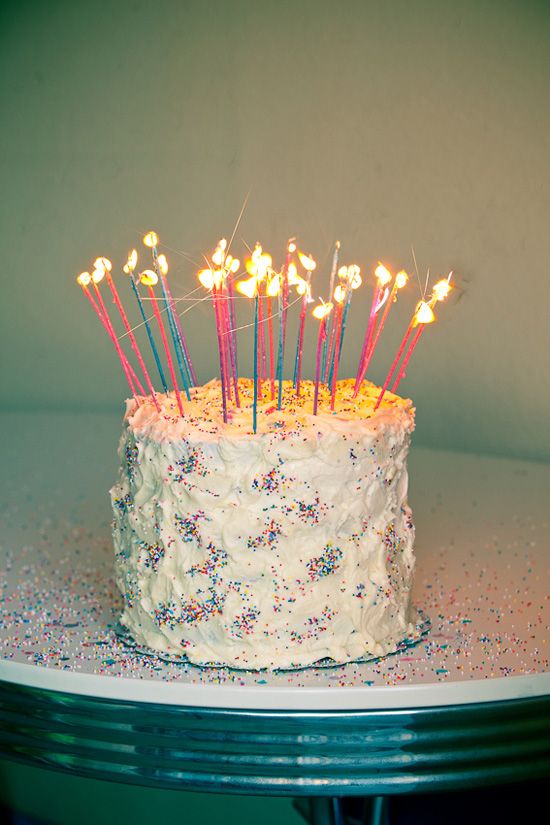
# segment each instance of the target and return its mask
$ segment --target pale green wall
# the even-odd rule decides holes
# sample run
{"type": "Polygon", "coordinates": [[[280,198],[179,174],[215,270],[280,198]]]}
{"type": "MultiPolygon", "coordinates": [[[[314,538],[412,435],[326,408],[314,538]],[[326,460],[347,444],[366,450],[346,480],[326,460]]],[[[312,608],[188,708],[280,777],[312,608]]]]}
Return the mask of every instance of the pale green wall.
{"type": "MultiPolygon", "coordinates": [[[[305,2],[5,2],[0,8],[1,204],[2,294],[0,309],[3,371],[0,401],[5,408],[119,409],[125,386],[109,345],[72,279],[100,251],[120,261],[142,230],[154,226],[171,249],[185,250],[196,258],[231,228],[247,190],[252,192],[240,234],[251,244],[259,237],[272,250],[294,232],[323,261],[335,236],[343,242],[343,257],[366,266],[379,258],[410,267],[412,242],[422,268],[457,269],[465,289],[462,299],[442,312],[443,322],[425,337],[402,390],[413,395],[418,409],[418,443],[550,459],[549,417],[550,159],[550,10],[547,3],[524,0],[479,1],[305,2]]],[[[211,310],[205,305],[187,316],[192,349],[203,379],[212,376],[216,364],[211,310]]],[[[369,297],[365,289],[352,315],[342,371],[354,370],[369,297]]],[[[382,378],[405,321],[403,313],[382,342],[372,378],[382,378]]],[[[193,283],[193,268],[182,255],[172,255],[174,290],[181,293],[193,283]]]]}

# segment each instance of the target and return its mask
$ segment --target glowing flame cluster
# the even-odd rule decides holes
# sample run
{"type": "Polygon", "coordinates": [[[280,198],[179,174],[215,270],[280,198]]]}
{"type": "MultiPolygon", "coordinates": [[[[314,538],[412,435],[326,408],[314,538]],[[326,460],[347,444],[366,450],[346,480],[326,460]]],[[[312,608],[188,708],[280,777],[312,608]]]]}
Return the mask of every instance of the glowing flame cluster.
{"type": "Polygon", "coordinates": [[[203,269],[199,271],[198,276],[200,282],[203,287],[209,291],[218,290],[223,287],[227,278],[230,273],[236,274],[240,267],[240,261],[227,253],[227,240],[223,237],[218,243],[211,257],[211,266],[203,269]]]}
{"type": "Polygon", "coordinates": [[[415,325],[431,323],[435,321],[435,316],[433,309],[437,303],[446,299],[452,289],[451,281],[452,272],[450,272],[447,278],[439,280],[433,287],[431,296],[428,302],[424,300],[420,301],[415,312],[413,324],[415,325]]]}

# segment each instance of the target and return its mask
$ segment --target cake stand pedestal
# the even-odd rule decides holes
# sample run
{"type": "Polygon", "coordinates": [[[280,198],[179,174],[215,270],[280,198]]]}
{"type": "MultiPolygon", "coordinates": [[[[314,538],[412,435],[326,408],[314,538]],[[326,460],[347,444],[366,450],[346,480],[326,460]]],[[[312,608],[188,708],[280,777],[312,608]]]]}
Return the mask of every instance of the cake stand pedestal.
{"type": "Polygon", "coordinates": [[[550,775],[550,677],[548,673],[549,603],[547,596],[550,468],[546,465],[415,449],[410,460],[411,496],[417,527],[417,568],[414,600],[431,618],[432,630],[417,646],[378,662],[268,674],[178,665],[125,648],[113,633],[121,603],[113,581],[107,489],[114,476],[118,423],[113,417],[51,416],[4,416],[2,431],[11,437],[2,447],[8,484],[3,496],[1,539],[4,559],[0,611],[0,754],[13,760],[95,778],[168,788],[302,797],[312,822],[339,823],[339,797],[364,795],[378,798],[372,808],[372,822],[383,822],[383,796],[537,779],[550,775]]]}

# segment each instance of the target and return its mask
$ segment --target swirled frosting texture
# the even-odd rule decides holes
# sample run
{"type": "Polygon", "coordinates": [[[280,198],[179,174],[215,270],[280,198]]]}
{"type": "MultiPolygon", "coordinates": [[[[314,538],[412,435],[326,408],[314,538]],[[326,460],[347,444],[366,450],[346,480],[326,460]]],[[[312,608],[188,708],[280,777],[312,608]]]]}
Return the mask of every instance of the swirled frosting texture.
{"type": "Polygon", "coordinates": [[[121,620],[137,642],[157,651],[183,655],[196,664],[222,664],[237,668],[269,669],[306,666],[328,657],[338,663],[391,653],[415,628],[409,597],[414,563],[413,548],[414,529],[407,501],[407,454],[415,417],[411,402],[390,394],[375,414],[376,387],[367,383],[354,401],[352,380],[338,382],[336,410],[331,413],[325,389],[317,416],[312,416],[313,383],[304,381],[301,399],[295,399],[290,382],[285,382],[283,410],[279,412],[266,391],[259,406],[257,435],[252,432],[252,381],[240,379],[241,409],[233,412],[231,422],[223,423],[218,381],[194,388],[183,418],[178,417],[174,394],[159,395],[160,414],[150,400],[128,402],[120,449],[121,467],[118,483],[111,489],[117,582],[126,602],[121,620]]]}

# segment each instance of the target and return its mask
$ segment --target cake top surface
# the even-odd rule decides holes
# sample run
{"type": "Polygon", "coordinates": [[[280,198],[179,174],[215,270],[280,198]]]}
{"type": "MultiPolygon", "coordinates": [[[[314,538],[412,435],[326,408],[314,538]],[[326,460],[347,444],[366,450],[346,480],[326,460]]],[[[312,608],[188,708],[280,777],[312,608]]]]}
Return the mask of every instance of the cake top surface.
{"type": "Polygon", "coordinates": [[[191,388],[191,402],[183,397],[184,417],[179,415],[174,393],[157,394],[160,413],[150,398],[143,399],[138,408],[134,399],[128,400],[125,418],[130,428],[138,434],[159,441],[168,441],[184,438],[215,440],[221,437],[234,438],[244,437],[253,438],[263,435],[279,435],[282,439],[293,433],[346,431],[362,422],[366,428],[375,430],[391,423],[412,430],[414,417],[412,401],[387,392],[380,407],[374,410],[381,389],[366,380],[357,396],[353,398],[354,378],[338,380],[334,412],[330,407],[330,392],[326,386],[319,386],[319,405],[317,415],[313,416],[314,381],[301,381],[301,396],[296,396],[292,381],[283,381],[281,410],[277,406],[277,384],[273,400],[269,381],[264,382],[258,401],[257,434],[253,433],[253,380],[240,377],[238,384],[241,407],[236,408],[233,402],[228,412],[228,422],[224,423],[219,379],[215,379],[201,386],[191,388]]]}

